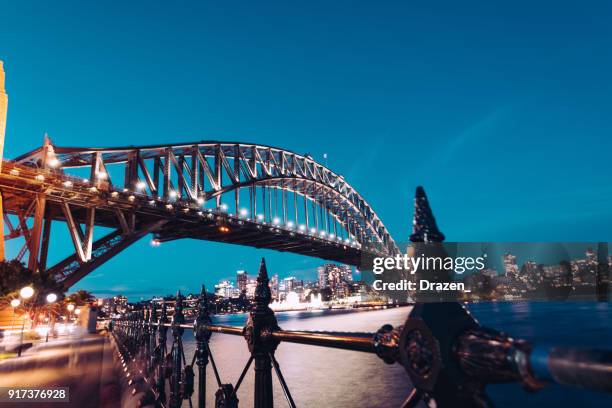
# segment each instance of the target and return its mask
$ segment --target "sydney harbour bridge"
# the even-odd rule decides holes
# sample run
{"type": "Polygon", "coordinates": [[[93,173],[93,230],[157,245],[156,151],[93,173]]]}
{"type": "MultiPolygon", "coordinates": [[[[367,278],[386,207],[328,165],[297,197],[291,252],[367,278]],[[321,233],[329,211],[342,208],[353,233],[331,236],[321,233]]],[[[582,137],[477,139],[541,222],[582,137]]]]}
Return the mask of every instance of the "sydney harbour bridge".
{"type": "Polygon", "coordinates": [[[279,148],[249,143],[209,141],[182,144],[104,148],[58,147],[46,136],[43,146],[2,164],[0,175],[4,209],[3,220],[9,231],[4,240],[21,239],[23,244],[16,258],[27,263],[31,270],[49,273],[67,288],[144,236],[154,233],[153,245],[172,240],[187,238],[224,242],[306,255],[358,266],[363,256],[386,256],[399,251],[383,223],[368,203],[343,177],[306,155],[301,155],[279,148]],[[67,226],[75,252],[54,265],[48,265],[49,246],[58,221],[67,226]],[[94,235],[97,229],[105,231],[103,236],[94,235]]]}

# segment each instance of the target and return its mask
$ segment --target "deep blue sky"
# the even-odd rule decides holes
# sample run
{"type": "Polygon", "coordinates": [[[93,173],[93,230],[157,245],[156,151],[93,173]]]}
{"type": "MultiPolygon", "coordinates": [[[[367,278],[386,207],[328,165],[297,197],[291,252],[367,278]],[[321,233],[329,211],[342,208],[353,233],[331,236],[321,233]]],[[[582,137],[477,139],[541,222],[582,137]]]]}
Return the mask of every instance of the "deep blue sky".
{"type": "MultiPolygon", "coordinates": [[[[414,186],[425,185],[442,230],[450,241],[610,241],[612,236],[612,96],[612,3],[608,1],[483,2],[217,2],[195,1],[174,5],[169,2],[4,2],[1,7],[0,58],[5,61],[9,107],[5,157],[14,157],[41,144],[45,131],[57,145],[101,146],[160,143],[207,139],[238,140],[279,146],[320,159],[327,152],[331,168],[341,174],[370,202],[398,242],[408,238],[410,227],[414,186]]],[[[254,273],[260,257],[266,255],[271,273],[312,277],[319,260],[246,248],[195,241],[179,241],[151,249],[146,238],[103,266],[76,286],[102,294],[123,292],[134,298],[181,289],[196,290],[202,281],[209,285],[243,267],[254,273]]],[[[60,259],[70,244],[65,234],[54,257],[60,259]]]]}

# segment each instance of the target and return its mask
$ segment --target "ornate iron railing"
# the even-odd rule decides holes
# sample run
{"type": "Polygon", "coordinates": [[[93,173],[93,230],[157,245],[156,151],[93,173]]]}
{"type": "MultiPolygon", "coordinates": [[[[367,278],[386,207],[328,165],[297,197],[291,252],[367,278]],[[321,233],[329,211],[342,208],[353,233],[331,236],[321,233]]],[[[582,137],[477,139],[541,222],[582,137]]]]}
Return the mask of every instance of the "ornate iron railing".
{"type": "Polygon", "coordinates": [[[539,350],[523,340],[516,340],[503,333],[480,326],[460,303],[432,303],[415,305],[403,326],[384,325],[375,333],[344,333],[289,331],[281,330],[269,305],[271,296],[265,260],[261,261],[254,303],[244,328],[212,324],[208,307],[206,291],[203,286],[198,303],[197,317],[193,324],[185,324],[183,297],[178,293],[171,322],[164,302],[158,318],[155,306],[133,312],[113,321],[112,332],[117,344],[124,371],[135,394],[141,392],[141,404],[174,408],[182,406],[183,400],[191,400],[195,387],[194,363],[198,371],[198,408],[206,405],[206,369],[210,362],[218,387],[215,396],[215,407],[238,407],[237,393],[253,361],[255,366],[255,385],[252,405],[256,408],[269,408],[273,406],[272,371],[276,373],[290,408],[296,406],[274,353],[280,341],[374,353],[388,364],[400,363],[405,368],[414,386],[402,407],[414,407],[422,400],[434,399],[437,407],[486,407],[492,404],[483,391],[488,383],[521,382],[528,390],[537,390],[548,382],[612,391],[612,352],[606,351],[553,348],[539,350]],[[212,333],[245,336],[250,356],[235,385],[222,382],[209,343],[212,333]],[[185,329],[193,330],[197,345],[189,365],[184,352],[182,339],[185,329]],[[173,343],[168,347],[168,331],[173,343]]]}

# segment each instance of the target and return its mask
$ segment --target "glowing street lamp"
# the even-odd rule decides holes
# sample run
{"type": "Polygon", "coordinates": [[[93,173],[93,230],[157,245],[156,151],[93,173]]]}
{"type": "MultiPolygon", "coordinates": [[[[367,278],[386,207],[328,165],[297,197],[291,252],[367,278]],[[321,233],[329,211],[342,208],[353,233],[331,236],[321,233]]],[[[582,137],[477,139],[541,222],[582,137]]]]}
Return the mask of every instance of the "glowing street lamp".
{"type": "Polygon", "coordinates": [[[25,300],[26,300],[32,297],[34,293],[34,289],[30,286],[24,286],[20,291],[20,297],[25,300]]]}
{"type": "Polygon", "coordinates": [[[66,308],[70,313],[70,320],[74,319],[73,318],[73,313],[75,309],[75,305],[73,304],[68,304],[66,307],[66,308]]]}

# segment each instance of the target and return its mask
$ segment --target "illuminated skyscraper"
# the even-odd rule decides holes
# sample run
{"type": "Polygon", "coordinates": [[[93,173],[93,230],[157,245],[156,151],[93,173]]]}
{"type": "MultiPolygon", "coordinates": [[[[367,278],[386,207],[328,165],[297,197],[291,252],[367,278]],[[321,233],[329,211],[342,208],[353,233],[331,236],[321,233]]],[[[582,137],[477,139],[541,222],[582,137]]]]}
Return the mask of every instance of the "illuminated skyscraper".
{"type": "Polygon", "coordinates": [[[274,299],[278,299],[279,285],[279,278],[278,274],[274,274],[270,280],[270,287],[273,300],[274,299]]]}
{"type": "Polygon", "coordinates": [[[503,260],[505,275],[507,277],[513,278],[517,278],[519,274],[519,268],[517,264],[517,259],[515,255],[508,253],[503,255],[503,260]]]}
{"type": "Polygon", "coordinates": [[[241,292],[245,290],[248,282],[248,276],[246,271],[242,270],[238,270],[237,273],[236,280],[239,291],[241,292]]]}
{"type": "Polygon", "coordinates": [[[346,265],[326,264],[324,266],[317,268],[319,287],[322,288],[330,288],[332,292],[332,296],[338,298],[343,297],[348,293],[348,289],[353,280],[352,275],[352,270],[351,266],[346,265]]]}

